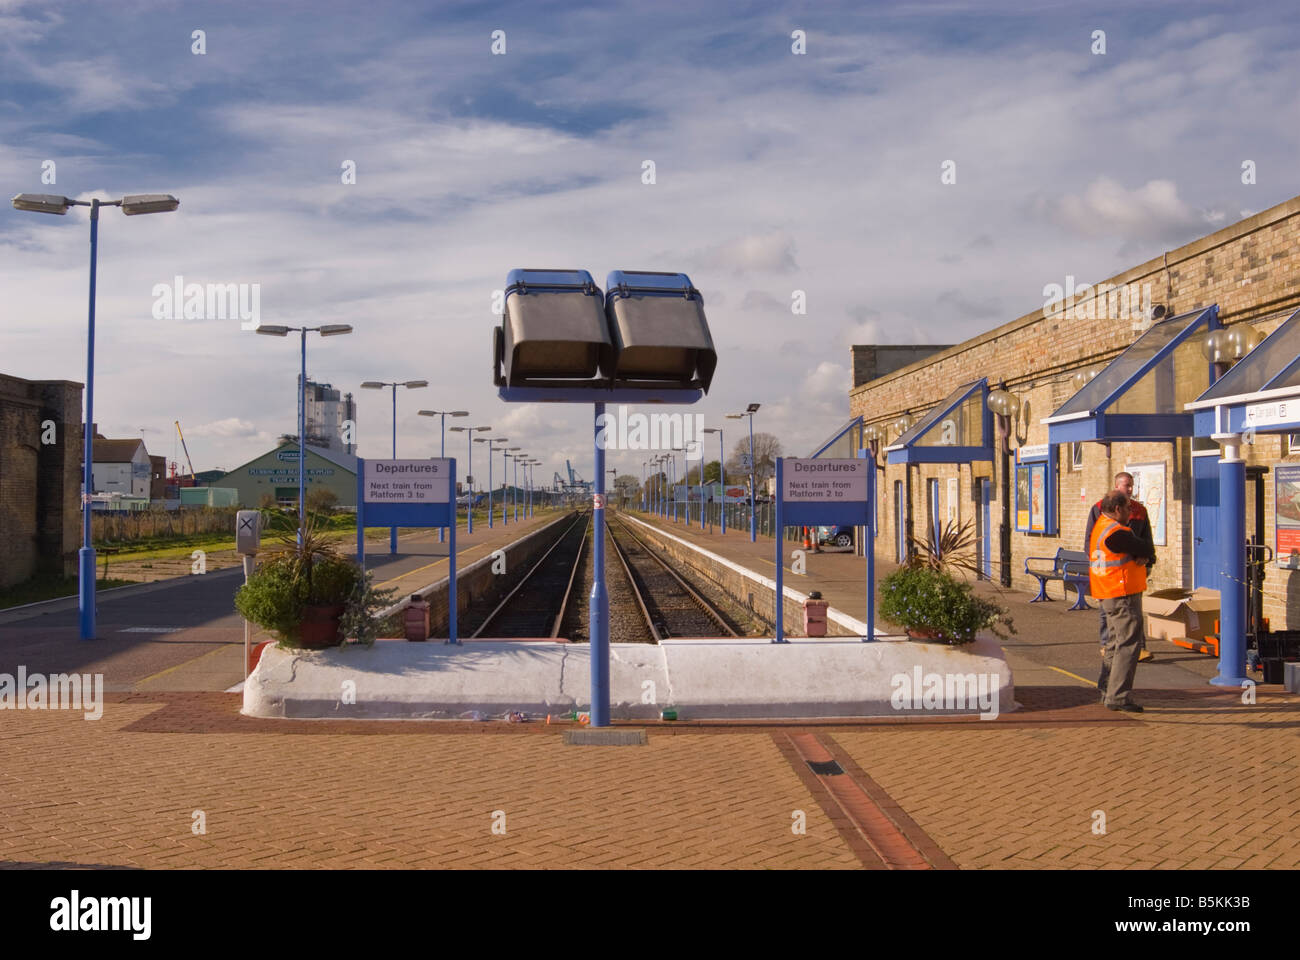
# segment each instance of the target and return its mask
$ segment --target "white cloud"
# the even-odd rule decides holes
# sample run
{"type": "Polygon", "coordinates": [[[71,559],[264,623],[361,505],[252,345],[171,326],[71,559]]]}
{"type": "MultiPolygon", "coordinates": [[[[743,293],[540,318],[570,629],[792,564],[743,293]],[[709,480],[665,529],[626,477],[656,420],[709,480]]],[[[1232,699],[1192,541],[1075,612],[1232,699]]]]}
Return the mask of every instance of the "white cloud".
{"type": "Polygon", "coordinates": [[[1178,190],[1174,181],[1163,179],[1150,180],[1140,187],[1129,190],[1113,179],[1104,176],[1096,179],[1080,194],[1067,194],[1054,203],[1045,201],[1046,208],[1057,222],[1087,236],[1117,235],[1126,239],[1189,240],[1199,232],[1206,232],[1223,219],[1223,214],[1194,210],[1178,196],[1178,190]]]}
{"type": "MultiPolygon", "coordinates": [[[[185,103],[219,145],[174,143],[175,154],[125,157],[104,128],[71,118],[48,132],[0,111],[3,173],[33,177],[51,132],[85,157],[73,173],[60,164],[59,189],[80,194],[166,190],[182,198],[176,215],[127,219],[106,212],[101,228],[97,408],[103,421],[167,426],[178,417],[203,444],[196,466],[247,461],[294,424],[297,344],[240,332],[237,323],[158,324],[150,319],[151,287],[180,273],[193,282],[261,283],[264,323],[353,322],[354,336],[308,343],[308,375],[356,394],[362,455],[387,455],[392,417],[389,397],[356,389],[361,379],[429,378],[431,388],[399,399],[398,451],[436,454],[438,427],[416,409],[458,407],[547,462],[538,476],[573,465],[590,474],[591,409],[574,405],[503,405],[489,379],[490,296],[513,266],[587,267],[602,283],[609,268],[685,270],[702,290],[720,360],[712,393],[695,408],[734,441],[742,426],[721,416],[763,402],[755,428],[780,434],[789,450],[803,453],[848,418],[848,343],[952,343],[1039,307],[1044,283],[1107,275],[1214,228],[1201,210],[1261,209],[1288,198],[1287,180],[1242,190],[1234,168],[1205,155],[1206,118],[1213,118],[1215,141],[1248,143],[1260,169],[1287,170],[1298,135],[1275,118],[1294,114],[1296,70],[1270,48],[1290,35],[1235,19],[1215,28],[1154,35],[1137,55],[1122,57],[1115,29],[1108,58],[1063,58],[1066,42],[1052,23],[994,50],[946,46],[846,19],[837,32],[811,34],[829,58],[697,57],[683,53],[698,27],[648,31],[610,86],[594,59],[576,56],[535,76],[504,73],[527,63],[514,33],[508,58],[488,58],[485,44],[453,28],[376,41],[376,34],[305,31],[268,13],[255,30],[210,50],[202,69],[220,71],[219,97],[197,98],[194,88],[161,90],[150,58],[115,58],[72,38],[48,62],[75,64],[67,77],[45,72],[39,80],[70,109],[185,103]],[[502,84],[524,101],[578,106],[616,95],[636,117],[588,135],[539,126],[532,117],[451,117],[446,105],[472,85],[502,84]],[[264,77],[269,59],[286,50],[319,58],[345,81],[320,92],[269,85],[251,91],[234,80],[264,77]],[[939,162],[952,157],[960,166],[957,186],[939,185],[939,162]],[[808,316],[789,314],[791,289],[808,292],[808,316]],[[342,159],[358,161],[357,185],[338,182],[342,159]],[[656,158],[658,184],[640,183],[640,161],[656,158]],[[1186,68],[1228,48],[1208,74],[1186,68]],[[1116,237],[1135,246],[1120,257],[1116,237]]],[[[56,219],[0,212],[0,283],[7,292],[0,369],[26,376],[84,378],[86,224],[83,210],[56,219]]],[[[555,59],[579,52],[590,36],[557,27],[529,36],[529,55],[555,59]]],[[[784,15],[775,10],[752,23],[785,37],[784,15]]],[[[612,22],[590,9],[574,20],[597,34],[612,22]]],[[[463,457],[465,435],[448,433],[448,452],[463,457]]],[[[640,463],[611,456],[611,466],[640,475],[640,463]]],[[[181,84],[197,84],[199,64],[188,62],[181,84]]]]}
{"type": "Polygon", "coordinates": [[[738,274],[756,273],[789,273],[799,270],[794,254],[795,243],[790,235],[782,231],[770,231],[762,233],[741,236],[710,248],[697,256],[698,261],[707,267],[726,269],[738,274]]]}
{"type": "Polygon", "coordinates": [[[262,443],[270,442],[275,439],[273,435],[258,428],[255,424],[236,417],[231,417],[198,425],[190,428],[189,434],[194,437],[209,437],[221,439],[233,439],[246,440],[262,443]]]}

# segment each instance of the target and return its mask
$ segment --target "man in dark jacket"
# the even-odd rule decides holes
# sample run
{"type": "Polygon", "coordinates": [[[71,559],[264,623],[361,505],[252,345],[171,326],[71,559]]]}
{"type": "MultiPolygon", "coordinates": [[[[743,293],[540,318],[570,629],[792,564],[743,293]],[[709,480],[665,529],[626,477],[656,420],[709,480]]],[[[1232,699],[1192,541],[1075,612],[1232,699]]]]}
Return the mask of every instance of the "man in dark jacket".
{"type": "MultiPolygon", "coordinates": [[[[1134,483],[1132,475],[1126,471],[1115,474],[1113,492],[1123,493],[1129,505],[1129,525],[1134,535],[1143,540],[1149,548],[1150,560],[1147,564],[1148,572],[1155,561],[1153,534],[1149,516],[1144,506],[1138,501],[1131,499],[1134,483]]],[[[1084,538],[1084,552],[1089,554],[1093,527],[1100,515],[1102,502],[1100,499],[1091,509],[1085,525],[1084,538]]],[[[1101,652],[1104,657],[1107,641],[1107,630],[1106,617],[1104,609],[1100,616],[1100,632],[1101,652]]],[[[1155,658],[1146,648],[1144,634],[1139,649],[1138,658],[1139,662],[1146,662],[1155,658]]]]}

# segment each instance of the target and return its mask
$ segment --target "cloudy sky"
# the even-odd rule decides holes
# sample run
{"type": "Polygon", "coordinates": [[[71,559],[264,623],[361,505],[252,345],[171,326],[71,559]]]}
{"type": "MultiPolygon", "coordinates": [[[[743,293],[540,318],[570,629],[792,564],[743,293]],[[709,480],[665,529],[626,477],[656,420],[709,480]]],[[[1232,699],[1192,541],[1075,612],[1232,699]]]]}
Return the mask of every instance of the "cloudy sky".
{"type": "MultiPolygon", "coordinates": [[[[175,454],[173,420],[181,420],[197,470],[240,465],[294,426],[297,341],[254,336],[231,319],[155,319],[156,283],[259,284],[262,323],[353,323],[353,336],[309,341],[308,376],[358,393],[360,454],[389,455],[389,395],[356,389],[362,380],[429,379],[431,388],[399,395],[399,454],[437,454],[436,423],[415,410],[463,408],[557,470],[568,457],[590,477],[590,413],[575,407],[505,405],[490,382],[492,297],[512,267],[587,268],[601,284],[611,268],[686,271],[702,291],[720,359],[711,394],[695,408],[709,424],[759,401],[756,429],[777,433],[789,454],[804,454],[847,418],[850,343],[955,343],[1041,306],[1045,284],[1097,280],[1298,194],[1295,159],[1300,128],[1300,12],[1283,4],[1034,2],[1030,16],[1005,3],[625,3],[207,3],[0,1],[0,181],[9,192],[59,193],[78,198],[167,191],[182,199],[178,213],[128,219],[106,210],[100,235],[96,419],[109,436],[143,436],[153,453],[175,454]],[[806,54],[792,52],[794,30],[806,32],[806,54]],[[791,312],[795,290],[806,294],[807,314],[791,312]],[[1257,183],[1241,183],[1245,160],[1254,161],[1257,183]],[[505,54],[493,54],[493,31],[505,31],[505,54]]],[[[88,226],[84,209],[59,219],[4,207],[0,212],[0,373],[84,381],[88,226]]],[[[639,474],[644,455],[611,454],[613,465],[639,474]]]]}

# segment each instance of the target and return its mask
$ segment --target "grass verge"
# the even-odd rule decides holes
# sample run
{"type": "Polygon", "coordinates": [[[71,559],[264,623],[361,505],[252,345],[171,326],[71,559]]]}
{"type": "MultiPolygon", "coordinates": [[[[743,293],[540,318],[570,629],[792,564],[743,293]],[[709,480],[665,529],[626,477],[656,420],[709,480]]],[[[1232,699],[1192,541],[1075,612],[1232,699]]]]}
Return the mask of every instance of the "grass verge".
{"type": "MultiPolygon", "coordinates": [[[[0,610],[31,603],[77,595],[79,590],[79,580],[77,576],[63,577],[40,577],[0,590],[0,610]]],[[[95,586],[101,590],[130,584],[135,581],[113,579],[98,579],[95,586]]]]}

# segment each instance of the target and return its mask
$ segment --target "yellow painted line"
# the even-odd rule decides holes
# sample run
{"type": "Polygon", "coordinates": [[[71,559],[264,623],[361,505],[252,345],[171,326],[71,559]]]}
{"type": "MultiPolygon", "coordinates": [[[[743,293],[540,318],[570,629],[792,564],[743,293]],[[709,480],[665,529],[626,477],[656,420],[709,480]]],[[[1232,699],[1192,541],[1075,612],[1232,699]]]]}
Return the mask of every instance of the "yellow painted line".
{"type": "Polygon", "coordinates": [[[1053,666],[1048,667],[1057,672],[1075,679],[1088,686],[1092,687],[1096,687],[1096,682],[1088,680],[1066,670],[1053,666]]]}
{"type": "MultiPolygon", "coordinates": [[[[202,659],[224,651],[227,647],[235,645],[231,642],[221,641],[212,641],[220,644],[217,648],[150,675],[135,682],[135,686],[139,686],[197,662],[202,659]]],[[[242,645],[242,638],[238,643],[242,645]]]]}
{"type": "Polygon", "coordinates": [[[380,582],[376,587],[383,587],[389,584],[396,583],[405,578],[435,566],[441,563],[446,563],[449,558],[444,557],[414,569],[398,576],[392,579],[380,582]]]}

